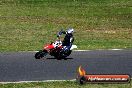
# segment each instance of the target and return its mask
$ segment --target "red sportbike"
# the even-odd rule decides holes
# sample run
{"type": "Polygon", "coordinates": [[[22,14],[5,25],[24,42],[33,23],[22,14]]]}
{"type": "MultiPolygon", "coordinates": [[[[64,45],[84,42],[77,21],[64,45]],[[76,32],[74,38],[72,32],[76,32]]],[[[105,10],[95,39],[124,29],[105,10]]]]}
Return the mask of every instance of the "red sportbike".
{"type": "Polygon", "coordinates": [[[67,58],[65,57],[69,56],[74,48],[78,48],[77,47],[76,45],[72,45],[70,49],[71,50],[64,51],[62,50],[66,47],[64,46],[62,46],[62,42],[60,40],[56,40],[56,41],[50,44],[44,46],[44,48],[35,54],[35,58],[37,59],[41,59],[42,58],[48,54],[55,57],[56,59],[61,60],[62,59],[67,60],[67,58]]]}

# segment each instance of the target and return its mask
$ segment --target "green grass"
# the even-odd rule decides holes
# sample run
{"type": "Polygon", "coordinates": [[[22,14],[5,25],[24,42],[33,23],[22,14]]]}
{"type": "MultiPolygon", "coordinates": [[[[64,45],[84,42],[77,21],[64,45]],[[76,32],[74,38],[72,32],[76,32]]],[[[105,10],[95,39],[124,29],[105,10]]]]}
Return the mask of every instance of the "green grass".
{"type": "Polygon", "coordinates": [[[0,84],[0,88],[132,88],[132,81],[131,83],[121,84],[87,84],[81,85],[75,82],[67,81],[63,82],[45,82],[31,83],[19,83],[13,84],[15,83],[5,84],[0,84]]]}
{"type": "Polygon", "coordinates": [[[73,27],[76,31],[75,36],[75,43],[78,47],[78,49],[98,49],[119,48],[132,48],[132,1],[130,0],[1,0],[0,3],[0,50],[1,52],[6,51],[27,51],[38,50],[42,48],[44,43],[49,43],[50,41],[54,41],[56,38],[56,34],[61,28],[65,29],[69,27],[73,27]]]}

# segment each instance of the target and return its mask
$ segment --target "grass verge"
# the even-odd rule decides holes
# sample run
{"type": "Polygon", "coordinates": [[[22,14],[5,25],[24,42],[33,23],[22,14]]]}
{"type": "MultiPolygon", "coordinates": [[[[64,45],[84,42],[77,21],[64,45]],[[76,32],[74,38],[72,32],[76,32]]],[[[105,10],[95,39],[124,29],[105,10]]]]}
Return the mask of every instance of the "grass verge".
{"type": "Polygon", "coordinates": [[[95,49],[122,48],[132,48],[132,1],[130,0],[1,0],[0,3],[0,50],[1,52],[6,51],[24,51],[39,50],[42,48],[43,44],[48,43],[55,40],[56,38],[56,33],[62,28],[66,29],[64,28],[72,27],[76,30],[75,37],[75,44],[77,44],[79,50],[80,49],[95,49]]]}
{"type": "Polygon", "coordinates": [[[132,88],[132,81],[131,83],[123,84],[87,84],[81,85],[76,82],[72,81],[65,81],[63,82],[42,82],[28,83],[17,83],[13,84],[15,83],[5,84],[0,84],[0,88],[132,88]]]}

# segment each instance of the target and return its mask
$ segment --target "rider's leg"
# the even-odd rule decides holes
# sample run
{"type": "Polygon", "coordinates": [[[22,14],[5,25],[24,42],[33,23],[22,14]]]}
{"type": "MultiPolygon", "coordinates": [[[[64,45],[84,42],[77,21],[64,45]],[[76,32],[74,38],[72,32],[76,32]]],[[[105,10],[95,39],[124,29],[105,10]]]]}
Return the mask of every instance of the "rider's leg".
{"type": "Polygon", "coordinates": [[[63,47],[63,51],[69,51],[71,47],[71,45],[69,46],[65,46],[63,47]]]}

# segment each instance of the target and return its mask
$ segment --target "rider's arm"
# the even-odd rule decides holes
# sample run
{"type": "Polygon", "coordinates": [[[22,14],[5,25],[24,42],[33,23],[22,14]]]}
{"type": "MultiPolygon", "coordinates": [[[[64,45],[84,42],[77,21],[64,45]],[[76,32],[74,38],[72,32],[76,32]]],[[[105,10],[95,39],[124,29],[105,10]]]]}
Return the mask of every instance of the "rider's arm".
{"type": "Polygon", "coordinates": [[[63,34],[67,34],[66,33],[65,31],[61,31],[57,33],[57,37],[59,37],[63,34]]]}

